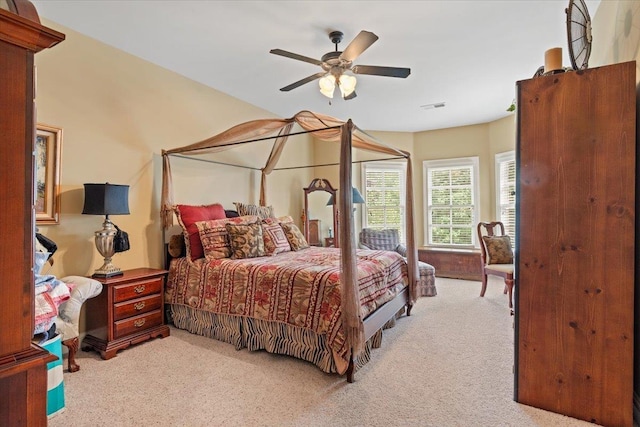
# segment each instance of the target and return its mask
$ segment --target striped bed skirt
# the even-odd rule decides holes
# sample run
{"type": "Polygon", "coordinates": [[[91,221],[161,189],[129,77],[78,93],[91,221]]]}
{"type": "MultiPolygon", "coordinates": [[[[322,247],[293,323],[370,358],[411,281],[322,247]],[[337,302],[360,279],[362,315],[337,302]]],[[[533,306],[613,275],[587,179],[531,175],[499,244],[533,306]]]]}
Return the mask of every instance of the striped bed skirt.
{"type": "MultiPolygon", "coordinates": [[[[287,355],[313,363],[323,371],[327,373],[345,374],[349,362],[338,355],[328,346],[324,335],[319,335],[308,329],[282,323],[225,314],[217,314],[183,305],[170,304],[170,313],[175,326],[195,334],[215,339],[232,344],[238,350],[246,348],[250,351],[263,350],[275,354],[287,355]]],[[[364,351],[353,363],[356,371],[370,360],[371,349],[380,347],[382,339],[382,330],[378,330],[367,342],[364,351]]],[[[386,323],[383,330],[395,326],[395,318],[386,323]]]]}

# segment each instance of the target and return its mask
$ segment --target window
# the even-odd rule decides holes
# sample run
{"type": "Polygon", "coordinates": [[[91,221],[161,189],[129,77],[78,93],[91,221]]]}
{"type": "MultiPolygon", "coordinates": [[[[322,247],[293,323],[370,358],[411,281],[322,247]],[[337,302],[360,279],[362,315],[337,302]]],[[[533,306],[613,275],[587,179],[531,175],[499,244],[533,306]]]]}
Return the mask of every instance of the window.
{"type": "Polygon", "coordinates": [[[405,241],[404,233],[405,229],[405,165],[402,163],[380,162],[363,163],[362,172],[364,179],[364,190],[365,206],[364,227],[376,229],[399,229],[401,243],[405,241]]]}
{"type": "Polygon", "coordinates": [[[467,157],[454,159],[423,161],[423,168],[426,193],[425,200],[425,210],[426,214],[425,225],[425,239],[427,245],[455,247],[472,247],[476,245],[476,234],[475,229],[479,216],[479,175],[479,157],[467,157]]]}
{"type": "Polygon", "coordinates": [[[495,156],[496,207],[496,217],[505,225],[505,233],[511,237],[513,246],[515,242],[515,196],[516,174],[515,151],[500,153],[495,156]]]}

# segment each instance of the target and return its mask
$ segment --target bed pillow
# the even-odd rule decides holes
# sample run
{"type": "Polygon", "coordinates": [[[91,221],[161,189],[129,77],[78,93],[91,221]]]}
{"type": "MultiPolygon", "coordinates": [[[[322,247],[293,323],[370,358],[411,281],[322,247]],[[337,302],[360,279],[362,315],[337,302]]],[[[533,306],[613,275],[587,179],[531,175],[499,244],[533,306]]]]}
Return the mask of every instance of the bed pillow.
{"type": "Polygon", "coordinates": [[[254,224],[258,222],[258,216],[245,216],[196,222],[204,251],[204,255],[207,260],[226,258],[232,256],[232,248],[230,242],[229,234],[226,227],[227,224],[254,224]]]}
{"type": "Polygon", "coordinates": [[[291,247],[287,238],[278,220],[274,218],[268,218],[263,220],[262,221],[262,228],[265,251],[265,255],[275,255],[279,253],[287,252],[291,251],[291,247]]]}
{"type": "Polygon", "coordinates": [[[226,227],[229,237],[232,252],[231,259],[239,259],[260,257],[265,255],[264,245],[261,224],[257,223],[251,224],[239,224],[227,223],[226,227]]]}
{"type": "Polygon", "coordinates": [[[274,211],[272,206],[261,206],[253,204],[246,204],[239,202],[234,202],[237,211],[240,216],[247,215],[257,215],[261,219],[271,218],[275,218],[274,211]]]}
{"type": "Polygon", "coordinates": [[[224,209],[221,204],[203,205],[199,206],[187,205],[181,205],[179,204],[175,206],[175,211],[179,222],[183,229],[187,257],[192,261],[204,257],[204,252],[196,222],[210,220],[226,218],[224,209]]]}
{"type": "Polygon", "coordinates": [[[280,223],[280,227],[281,226],[286,236],[292,250],[296,251],[310,247],[304,236],[296,225],[292,223],[280,223]]]}
{"type": "Polygon", "coordinates": [[[510,238],[507,234],[503,236],[482,236],[487,250],[487,257],[486,264],[509,264],[513,263],[513,252],[511,246],[510,238]]]}

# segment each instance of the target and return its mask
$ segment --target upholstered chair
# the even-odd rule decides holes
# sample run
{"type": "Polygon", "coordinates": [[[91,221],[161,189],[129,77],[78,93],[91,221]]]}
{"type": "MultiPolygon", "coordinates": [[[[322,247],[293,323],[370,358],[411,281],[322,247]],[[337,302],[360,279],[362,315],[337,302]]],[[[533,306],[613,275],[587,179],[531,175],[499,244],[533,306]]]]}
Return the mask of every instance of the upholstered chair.
{"type": "MultiPolygon", "coordinates": [[[[389,229],[377,230],[369,228],[363,228],[359,235],[359,249],[383,250],[394,251],[399,253],[406,258],[406,247],[400,243],[399,233],[397,229],[389,229]]],[[[435,284],[435,269],[432,265],[419,261],[418,262],[420,277],[418,293],[419,296],[436,296],[437,292],[435,284]]]]}
{"type": "Polygon", "coordinates": [[[90,278],[79,276],[68,276],[59,280],[73,288],[69,299],[63,302],[58,308],[58,315],[55,321],[57,332],[62,335],[61,339],[62,343],[68,348],[68,368],[69,372],[77,372],[80,368],[75,361],[75,357],[79,346],[79,321],[81,308],[83,304],[87,299],[92,298],[100,294],[102,290],[102,284],[96,280],[90,278]]]}

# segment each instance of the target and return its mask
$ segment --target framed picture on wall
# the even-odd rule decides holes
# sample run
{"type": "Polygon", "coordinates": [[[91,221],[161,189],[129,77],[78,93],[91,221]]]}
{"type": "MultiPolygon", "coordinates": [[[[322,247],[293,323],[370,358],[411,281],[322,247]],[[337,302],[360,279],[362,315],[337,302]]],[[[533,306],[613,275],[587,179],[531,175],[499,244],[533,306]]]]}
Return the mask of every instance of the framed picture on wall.
{"type": "Polygon", "coordinates": [[[44,124],[37,124],[36,126],[34,183],[36,224],[41,225],[59,224],[60,208],[59,192],[60,180],[60,168],[62,137],[62,129],[44,124]]]}

